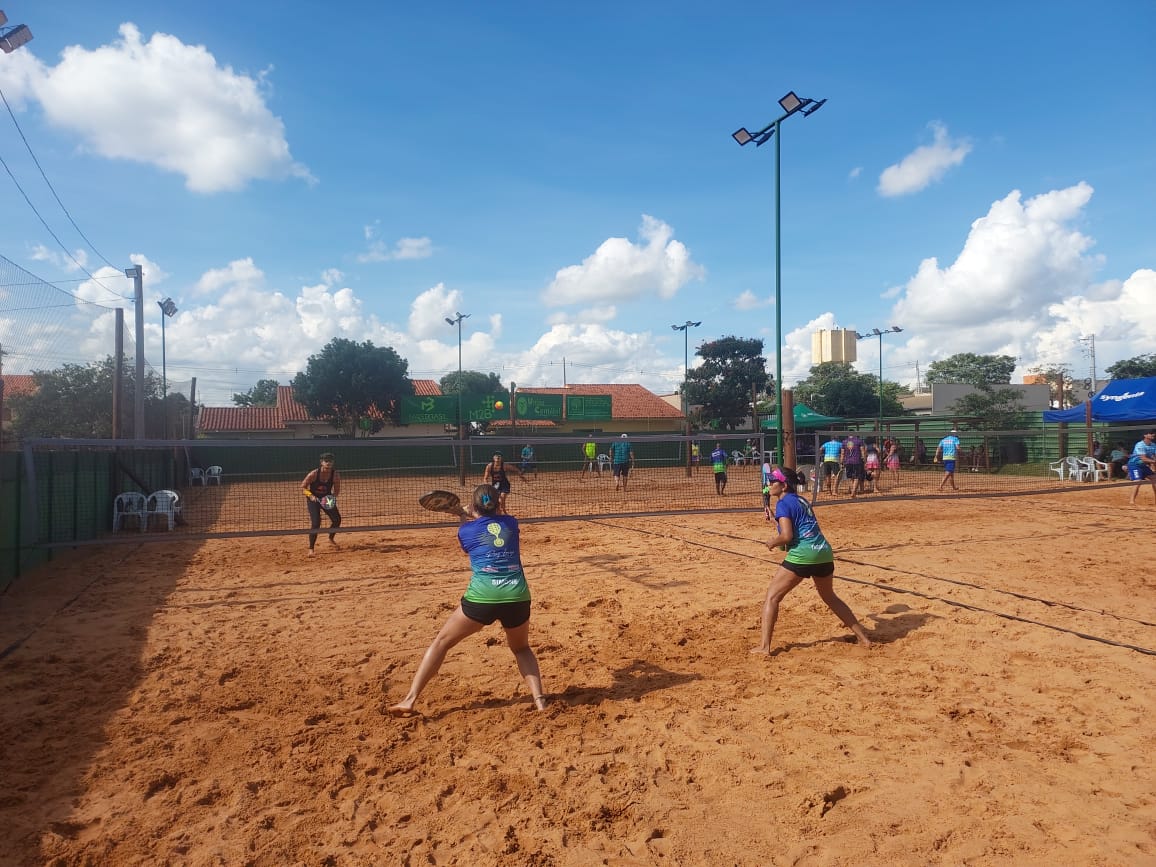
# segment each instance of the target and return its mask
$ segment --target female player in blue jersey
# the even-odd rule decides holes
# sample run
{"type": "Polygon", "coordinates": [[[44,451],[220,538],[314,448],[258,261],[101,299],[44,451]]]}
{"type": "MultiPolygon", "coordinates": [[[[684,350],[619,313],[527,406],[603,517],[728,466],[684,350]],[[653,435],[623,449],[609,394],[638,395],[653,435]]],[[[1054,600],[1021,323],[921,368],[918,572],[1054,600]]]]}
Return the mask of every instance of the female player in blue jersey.
{"type": "Polygon", "coordinates": [[[499,512],[499,493],[492,485],[484,484],[475,488],[471,505],[467,508],[459,507],[457,514],[462,523],[458,530],[459,543],[471,561],[472,575],[466,592],[425,653],[405,698],[387,710],[393,717],[414,715],[414,704],[426,684],[436,675],[449,650],[464,639],[498,620],[504,628],[508,645],[515,656],[518,668],[530,691],[536,710],[543,710],[546,705],[537,658],[529,644],[530,594],[520,558],[519,526],[516,518],[499,512]]]}
{"type": "Polygon", "coordinates": [[[805,579],[812,579],[819,596],[845,626],[851,629],[860,645],[869,648],[871,641],[851,610],[835,593],[833,588],[834,558],[832,549],[822,532],[809,502],[797,495],[798,485],[807,481],[792,469],[774,468],[770,474],[770,494],[778,500],[774,511],[778,533],[766,543],[770,549],[785,548],[787,552],[768,588],[762,613],[761,644],[751,652],[770,656],[772,639],[781,600],[805,579]]]}

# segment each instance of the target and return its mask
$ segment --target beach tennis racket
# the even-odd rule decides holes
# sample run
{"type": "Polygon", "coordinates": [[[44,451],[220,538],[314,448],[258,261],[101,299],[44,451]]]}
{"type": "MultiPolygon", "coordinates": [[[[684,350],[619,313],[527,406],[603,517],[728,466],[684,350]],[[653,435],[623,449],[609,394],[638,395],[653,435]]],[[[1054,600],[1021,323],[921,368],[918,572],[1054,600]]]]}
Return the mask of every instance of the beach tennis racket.
{"type": "Polygon", "coordinates": [[[457,514],[461,505],[459,496],[451,492],[440,490],[433,490],[419,497],[418,502],[426,510],[451,514],[457,514]]]}
{"type": "Polygon", "coordinates": [[[320,504],[323,509],[330,510],[334,509],[336,506],[336,497],[333,495],[328,495],[321,498],[320,504]]]}

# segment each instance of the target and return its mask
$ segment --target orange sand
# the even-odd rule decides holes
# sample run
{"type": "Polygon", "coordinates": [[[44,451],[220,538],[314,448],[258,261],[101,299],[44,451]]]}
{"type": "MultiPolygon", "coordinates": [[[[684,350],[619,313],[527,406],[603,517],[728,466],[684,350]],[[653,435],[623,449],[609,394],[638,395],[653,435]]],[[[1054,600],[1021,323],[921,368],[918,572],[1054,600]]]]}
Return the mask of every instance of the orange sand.
{"type": "Polygon", "coordinates": [[[497,626],[459,645],[418,703],[425,717],[397,721],[382,711],[403,695],[421,654],[466,585],[466,564],[451,527],[343,536],[340,551],[321,540],[311,561],[300,536],[93,549],[61,558],[0,596],[0,688],[0,862],[16,864],[173,865],[684,865],[1039,864],[1130,865],[1156,863],[1155,656],[1078,635],[1156,649],[1156,572],[1143,546],[1156,515],[1147,490],[1130,510],[1125,488],[1106,487],[1074,493],[981,500],[950,498],[823,505],[820,517],[841,558],[839,591],[879,643],[871,652],[858,648],[806,584],[786,598],[771,658],[752,656],[763,593],[774,566],[761,511],[524,524],[523,553],[535,598],[533,633],[551,706],[534,713],[497,626]]]}

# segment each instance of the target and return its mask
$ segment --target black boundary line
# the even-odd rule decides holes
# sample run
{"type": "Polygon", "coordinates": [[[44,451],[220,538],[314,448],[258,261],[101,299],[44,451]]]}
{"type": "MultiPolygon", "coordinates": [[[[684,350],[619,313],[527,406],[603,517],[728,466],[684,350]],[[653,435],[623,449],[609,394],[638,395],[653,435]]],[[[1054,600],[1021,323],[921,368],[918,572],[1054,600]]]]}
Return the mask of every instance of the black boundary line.
{"type": "MultiPolygon", "coordinates": [[[[911,595],[979,613],[983,613],[1009,620],[1037,626],[1078,637],[1083,639],[1121,648],[1156,657],[1156,650],[1117,641],[1016,615],[972,605],[947,598],[926,594],[912,589],[895,587],[874,582],[837,575],[839,579],[851,583],[872,587],[889,592],[911,595]]],[[[778,561],[721,548],[666,534],[594,520],[586,519],[593,524],[601,524],[618,530],[625,529],[641,534],[676,540],[690,545],[762,562],[777,564],[778,561]]]]}

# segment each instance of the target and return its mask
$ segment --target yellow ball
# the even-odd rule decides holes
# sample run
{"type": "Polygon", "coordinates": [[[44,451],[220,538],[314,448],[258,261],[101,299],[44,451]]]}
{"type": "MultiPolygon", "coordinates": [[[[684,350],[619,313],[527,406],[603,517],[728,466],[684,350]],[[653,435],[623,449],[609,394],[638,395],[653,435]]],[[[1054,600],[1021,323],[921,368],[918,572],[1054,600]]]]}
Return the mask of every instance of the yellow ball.
{"type": "Polygon", "coordinates": [[[503,401],[499,400],[494,402],[494,409],[499,411],[504,409],[504,405],[503,401]]]}

